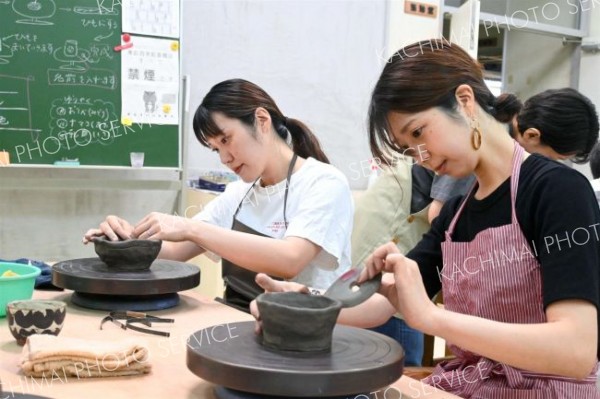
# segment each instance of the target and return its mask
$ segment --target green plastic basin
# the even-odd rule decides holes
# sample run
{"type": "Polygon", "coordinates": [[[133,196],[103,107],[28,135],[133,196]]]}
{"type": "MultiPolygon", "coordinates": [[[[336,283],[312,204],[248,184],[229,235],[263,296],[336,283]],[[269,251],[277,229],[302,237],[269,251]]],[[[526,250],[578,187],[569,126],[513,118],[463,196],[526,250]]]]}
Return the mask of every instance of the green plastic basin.
{"type": "Polygon", "coordinates": [[[35,282],[35,278],[40,275],[41,271],[39,268],[29,265],[6,262],[0,262],[0,276],[10,269],[19,276],[7,277],[0,277],[0,317],[6,317],[6,306],[9,302],[17,300],[31,299],[33,293],[35,282]]]}

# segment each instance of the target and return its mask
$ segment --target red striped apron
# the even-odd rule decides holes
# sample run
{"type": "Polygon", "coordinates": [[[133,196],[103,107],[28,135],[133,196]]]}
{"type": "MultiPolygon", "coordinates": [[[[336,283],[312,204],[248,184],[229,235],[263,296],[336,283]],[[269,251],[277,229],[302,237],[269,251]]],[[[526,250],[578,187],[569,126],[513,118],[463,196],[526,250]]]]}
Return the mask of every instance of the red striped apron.
{"type": "MultiPolygon", "coordinates": [[[[465,205],[466,199],[461,205],[445,234],[445,242],[441,243],[444,268],[441,275],[445,308],[452,311],[507,323],[546,323],[546,318],[543,307],[540,265],[521,230],[516,216],[515,203],[523,154],[523,148],[515,142],[511,183],[511,224],[487,229],[478,233],[471,242],[452,242],[452,234],[465,205]]],[[[424,382],[464,398],[484,399],[600,399],[600,392],[596,387],[596,369],[586,380],[581,380],[529,372],[488,359],[449,344],[456,359],[440,364],[424,382]]]]}

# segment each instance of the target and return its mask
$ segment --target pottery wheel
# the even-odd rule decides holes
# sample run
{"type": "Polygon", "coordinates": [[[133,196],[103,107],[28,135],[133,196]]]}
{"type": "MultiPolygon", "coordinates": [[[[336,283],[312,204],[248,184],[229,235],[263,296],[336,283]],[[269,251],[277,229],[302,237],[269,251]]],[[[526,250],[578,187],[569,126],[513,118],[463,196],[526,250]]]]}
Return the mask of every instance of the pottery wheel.
{"type": "Polygon", "coordinates": [[[402,377],[404,353],[400,345],[391,338],[368,330],[337,325],[334,330],[331,353],[308,353],[273,351],[266,349],[259,343],[254,331],[254,322],[238,322],[206,328],[191,335],[187,345],[187,366],[195,374],[205,380],[235,390],[255,394],[292,397],[327,397],[354,394],[364,392],[372,392],[387,386],[402,377]]]}
{"type": "Polygon", "coordinates": [[[148,270],[124,272],[112,270],[98,258],[84,258],[59,262],[52,267],[52,283],[57,286],[75,291],[71,300],[76,304],[88,308],[106,310],[124,309],[131,310],[155,310],[169,308],[177,305],[179,301],[177,292],[193,288],[200,284],[200,272],[199,267],[180,262],[158,259],[154,261],[148,270]]]}
{"type": "MultiPolygon", "coordinates": [[[[406,398],[396,389],[387,387],[379,390],[360,394],[352,394],[332,397],[328,396],[320,399],[401,399],[406,398]]],[[[261,394],[252,394],[233,390],[219,386],[220,387],[215,387],[214,392],[216,399],[294,399],[293,397],[285,396],[276,396],[261,394]]]]}

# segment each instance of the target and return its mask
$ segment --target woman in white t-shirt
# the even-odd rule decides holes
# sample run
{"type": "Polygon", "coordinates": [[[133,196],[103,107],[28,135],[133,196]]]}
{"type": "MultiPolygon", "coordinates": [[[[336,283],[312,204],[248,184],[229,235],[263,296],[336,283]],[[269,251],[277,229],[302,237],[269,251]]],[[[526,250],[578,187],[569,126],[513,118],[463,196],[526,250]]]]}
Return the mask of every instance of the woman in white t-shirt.
{"type": "Polygon", "coordinates": [[[260,272],[320,289],[326,288],[340,275],[350,267],[350,236],[352,228],[353,208],[348,182],[342,173],[330,165],[316,138],[302,122],[284,116],[270,96],[256,84],[240,79],[223,81],[212,88],[196,111],[193,124],[194,131],[200,143],[218,153],[222,163],[235,172],[242,180],[228,184],[224,193],[211,202],[193,220],[154,212],[146,216],[135,227],[117,216],[110,216],[96,229],[91,229],[85,234],[84,242],[89,242],[93,236],[106,235],[112,240],[134,238],[164,240],[159,257],[174,260],[187,260],[207,250],[221,256],[223,260],[223,276],[227,286],[224,298],[227,303],[246,309],[250,301],[263,290],[254,282],[255,273],[260,272]]]}

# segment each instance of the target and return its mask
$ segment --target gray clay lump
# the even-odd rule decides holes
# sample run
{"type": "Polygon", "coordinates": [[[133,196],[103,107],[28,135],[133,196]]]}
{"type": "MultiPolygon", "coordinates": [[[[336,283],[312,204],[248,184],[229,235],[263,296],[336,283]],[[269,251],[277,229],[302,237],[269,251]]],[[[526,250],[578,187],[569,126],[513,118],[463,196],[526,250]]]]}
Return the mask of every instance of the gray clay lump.
{"type": "Polygon", "coordinates": [[[256,298],[262,322],[262,344],[269,349],[284,351],[311,352],[331,351],[333,329],[342,306],[341,302],[322,296],[308,295],[295,292],[280,292],[278,293],[265,293],[256,298]]]}
{"type": "Polygon", "coordinates": [[[119,271],[139,271],[149,269],[152,263],[156,258],[160,252],[162,241],[158,240],[148,240],[132,239],[120,241],[111,241],[104,237],[95,237],[93,240],[95,246],[95,250],[100,259],[109,267],[119,271]]]}

